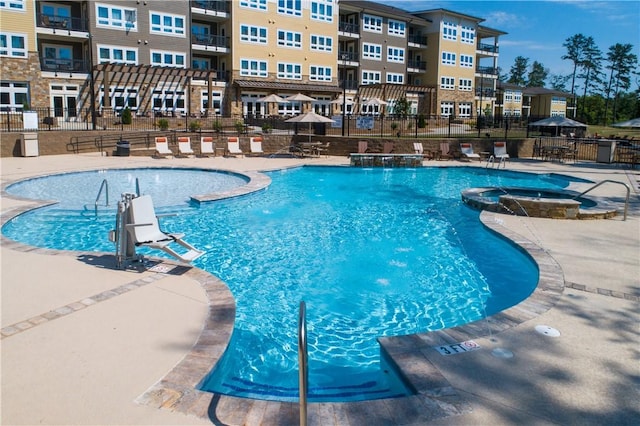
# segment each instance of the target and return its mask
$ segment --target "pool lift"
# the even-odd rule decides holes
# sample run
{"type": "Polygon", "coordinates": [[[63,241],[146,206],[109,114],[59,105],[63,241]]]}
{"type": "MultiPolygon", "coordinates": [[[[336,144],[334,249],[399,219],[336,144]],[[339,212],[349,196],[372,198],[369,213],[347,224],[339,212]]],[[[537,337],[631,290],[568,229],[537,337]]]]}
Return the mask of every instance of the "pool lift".
{"type": "Polygon", "coordinates": [[[132,262],[141,262],[144,257],[136,252],[136,246],[145,246],[161,250],[184,263],[191,263],[205,253],[195,248],[182,239],[185,234],[173,233],[166,233],[159,229],[158,217],[172,216],[173,214],[156,216],[151,196],[147,195],[139,195],[131,193],[123,193],[118,204],[116,219],[116,229],[109,232],[109,240],[115,243],[117,267],[123,269],[132,262]],[[179,252],[170,247],[174,242],[186,249],[179,252]]]}

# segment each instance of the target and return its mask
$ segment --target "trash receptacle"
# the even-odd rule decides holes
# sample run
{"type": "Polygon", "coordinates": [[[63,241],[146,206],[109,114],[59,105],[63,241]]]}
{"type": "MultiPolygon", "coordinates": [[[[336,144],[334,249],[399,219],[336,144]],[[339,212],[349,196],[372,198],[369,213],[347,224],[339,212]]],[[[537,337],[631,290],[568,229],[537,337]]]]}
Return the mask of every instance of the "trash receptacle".
{"type": "Polygon", "coordinates": [[[129,141],[124,141],[124,140],[116,143],[116,150],[115,155],[118,156],[129,156],[130,154],[130,145],[129,141]]]}
{"type": "Polygon", "coordinates": [[[614,160],[614,153],[616,145],[616,141],[610,140],[606,140],[598,140],[598,144],[597,157],[596,161],[600,163],[612,163],[614,160]]]}
{"type": "Polygon", "coordinates": [[[21,152],[22,156],[27,157],[34,157],[39,155],[38,134],[35,132],[31,132],[27,133],[21,133],[21,152]]]}

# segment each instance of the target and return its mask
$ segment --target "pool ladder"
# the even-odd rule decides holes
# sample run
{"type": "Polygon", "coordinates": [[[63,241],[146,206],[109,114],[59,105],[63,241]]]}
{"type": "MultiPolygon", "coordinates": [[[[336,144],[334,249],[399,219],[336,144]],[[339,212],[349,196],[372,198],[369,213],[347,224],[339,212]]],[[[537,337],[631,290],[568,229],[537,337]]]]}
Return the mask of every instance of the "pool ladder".
{"type": "Polygon", "coordinates": [[[107,179],[103,179],[99,190],[95,200],[94,207],[95,214],[97,217],[98,211],[98,206],[102,192],[105,190],[105,206],[109,206],[109,192],[108,183],[107,179]]]}
{"type": "MultiPolygon", "coordinates": [[[[495,165],[495,157],[496,156],[492,155],[487,159],[487,162],[485,168],[489,168],[490,164],[492,167],[492,169],[495,165]]],[[[503,165],[503,168],[507,168],[506,167],[505,157],[500,157],[500,161],[497,165],[498,170],[500,167],[500,165],[503,165]]]]}
{"type": "Polygon", "coordinates": [[[300,423],[301,426],[307,426],[307,404],[308,382],[308,360],[307,339],[306,316],[306,305],[304,301],[300,302],[298,325],[298,351],[299,373],[299,389],[300,423]]]}
{"type": "Polygon", "coordinates": [[[624,211],[624,218],[625,222],[627,218],[628,209],[630,194],[630,187],[626,183],[618,181],[610,180],[605,180],[598,183],[592,187],[581,193],[572,198],[575,200],[579,198],[591,191],[595,189],[605,183],[614,183],[622,185],[626,188],[626,195],[624,211]]]}

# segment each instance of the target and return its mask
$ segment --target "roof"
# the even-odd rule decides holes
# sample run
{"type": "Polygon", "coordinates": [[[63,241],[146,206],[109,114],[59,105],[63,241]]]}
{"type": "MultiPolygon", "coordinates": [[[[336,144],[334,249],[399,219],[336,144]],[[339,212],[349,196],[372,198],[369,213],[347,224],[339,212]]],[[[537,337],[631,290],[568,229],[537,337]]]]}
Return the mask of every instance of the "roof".
{"type": "Polygon", "coordinates": [[[555,89],[540,87],[526,87],[520,86],[516,84],[506,82],[502,82],[498,81],[497,86],[498,89],[516,89],[521,90],[523,94],[534,96],[539,95],[556,95],[560,96],[569,97],[573,94],[564,91],[555,89]]]}
{"type": "Polygon", "coordinates": [[[442,13],[456,16],[475,20],[479,23],[485,21],[485,19],[462,13],[443,8],[433,9],[426,10],[409,12],[412,14],[418,16],[423,14],[442,13]]]}
{"type": "Polygon", "coordinates": [[[358,8],[362,12],[368,12],[381,14],[388,17],[399,18],[413,23],[426,25],[429,21],[412,13],[402,9],[385,4],[369,1],[341,0],[339,4],[341,9],[345,8],[357,10],[358,8]]]}
{"type": "Polygon", "coordinates": [[[234,80],[234,84],[238,85],[239,87],[246,88],[268,89],[277,90],[287,90],[299,92],[325,92],[338,93],[342,92],[342,88],[337,86],[305,84],[299,83],[286,83],[271,81],[241,80],[234,80]]]}

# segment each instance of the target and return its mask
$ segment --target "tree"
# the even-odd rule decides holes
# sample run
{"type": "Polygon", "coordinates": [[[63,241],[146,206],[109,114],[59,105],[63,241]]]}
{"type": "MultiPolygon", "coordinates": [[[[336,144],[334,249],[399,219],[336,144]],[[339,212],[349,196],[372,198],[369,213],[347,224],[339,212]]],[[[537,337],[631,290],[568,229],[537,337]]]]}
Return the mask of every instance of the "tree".
{"type": "Polygon", "coordinates": [[[547,78],[549,73],[548,69],[544,68],[543,64],[535,60],[532,65],[531,69],[528,75],[526,87],[545,87],[545,81],[547,78]]]}
{"type": "Polygon", "coordinates": [[[562,91],[566,92],[567,90],[566,86],[568,82],[571,78],[573,76],[569,75],[558,75],[552,74],[549,80],[550,80],[550,84],[551,88],[558,91],[562,91]]]}
{"type": "Polygon", "coordinates": [[[609,64],[605,67],[610,70],[609,79],[605,89],[606,100],[605,105],[604,120],[604,124],[607,125],[607,115],[612,88],[613,88],[613,121],[617,120],[617,111],[616,111],[618,95],[620,90],[628,90],[631,84],[631,75],[637,64],[638,59],[636,55],[632,53],[633,46],[630,44],[622,44],[618,43],[609,47],[606,60],[609,64]]]}
{"type": "Polygon", "coordinates": [[[525,76],[529,65],[529,59],[522,56],[518,56],[514,59],[514,63],[510,70],[510,76],[507,82],[513,84],[520,86],[525,86],[526,82],[525,76]]]}
{"type": "Polygon", "coordinates": [[[583,59],[580,65],[583,72],[578,77],[583,78],[584,80],[583,105],[582,103],[581,113],[584,113],[585,107],[584,102],[586,99],[587,92],[601,82],[602,53],[595,43],[592,37],[587,37],[586,41],[583,47],[583,59]]]}
{"type": "MultiPolygon", "coordinates": [[[[571,77],[571,93],[575,101],[575,83],[576,77],[579,67],[581,67],[584,60],[584,52],[587,38],[581,34],[577,34],[566,39],[563,45],[567,50],[567,54],[563,55],[560,59],[567,60],[571,60],[573,63],[573,71],[571,77]]],[[[577,107],[574,111],[574,118],[575,114],[577,107]]]]}
{"type": "Polygon", "coordinates": [[[405,98],[407,97],[403,97],[396,100],[393,107],[393,114],[400,116],[402,119],[406,119],[411,109],[411,103],[405,98]]]}

